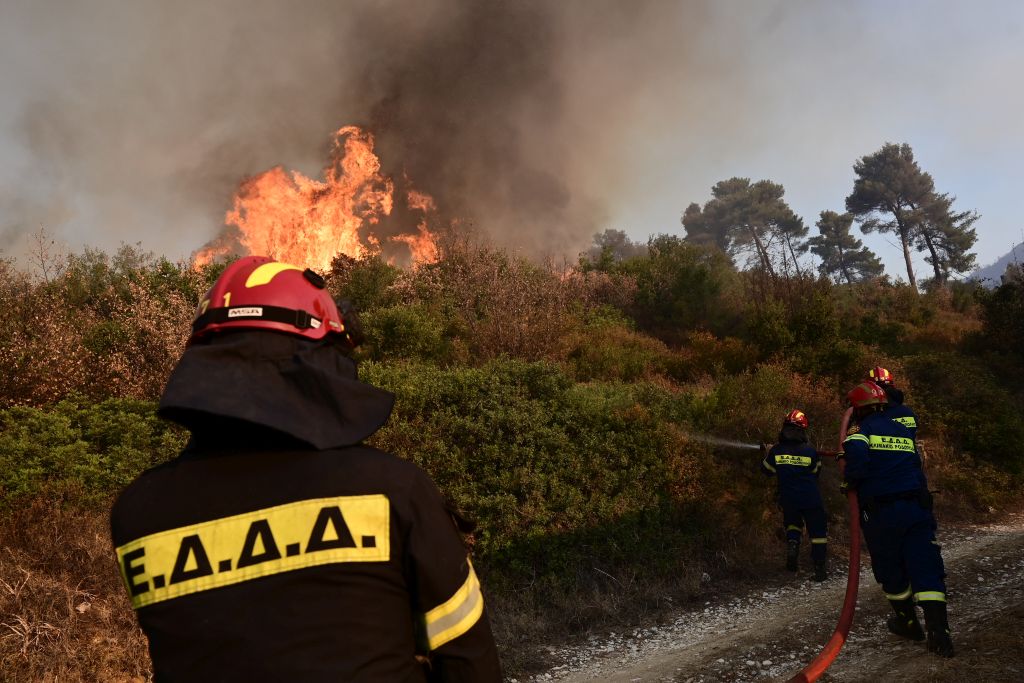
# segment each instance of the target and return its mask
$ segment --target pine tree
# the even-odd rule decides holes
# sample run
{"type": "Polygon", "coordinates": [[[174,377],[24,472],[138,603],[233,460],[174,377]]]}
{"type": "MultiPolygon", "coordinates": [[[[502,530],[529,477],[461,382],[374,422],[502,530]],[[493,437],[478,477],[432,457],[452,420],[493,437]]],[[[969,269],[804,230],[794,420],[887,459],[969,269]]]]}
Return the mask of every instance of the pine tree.
{"type": "Polygon", "coordinates": [[[820,235],[809,239],[809,245],[812,252],[823,260],[818,271],[823,275],[831,277],[837,282],[845,280],[848,284],[882,275],[884,268],[877,256],[850,233],[854,217],[848,213],[841,214],[831,211],[822,211],[816,224],[820,235]]]}
{"type": "Polygon", "coordinates": [[[798,275],[800,271],[798,255],[806,252],[807,248],[804,238],[808,231],[800,217],[796,215],[783,199],[784,189],[782,185],[766,180],[751,183],[749,178],[733,178],[716,183],[712,190],[712,198],[702,208],[692,203],[683,214],[682,221],[687,234],[686,241],[714,244],[733,257],[746,253],[751,254],[761,269],[774,276],[778,264],[788,273],[791,262],[798,275]]]}
{"type": "Polygon", "coordinates": [[[857,175],[853,191],[846,199],[847,210],[860,221],[862,232],[891,232],[900,238],[910,283],[917,290],[917,282],[911,260],[911,248],[928,253],[925,259],[934,269],[934,282],[941,286],[946,283],[951,274],[968,272],[975,266],[975,256],[970,251],[977,239],[973,224],[980,218],[975,211],[954,212],[952,208],[953,196],[937,193],[931,175],[921,170],[909,145],[887,143],[877,152],[859,159],[853,167],[857,175]]]}
{"type": "Polygon", "coordinates": [[[976,230],[971,227],[980,217],[975,211],[954,212],[951,205],[956,199],[947,194],[936,195],[924,210],[926,218],[920,225],[914,241],[918,251],[928,251],[925,261],[933,267],[935,283],[941,286],[947,282],[951,274],[960,274],[969,272],[976,267],[975,256],[970,250],[977,240],[976,230]]]}
{"type": "Polygon", "coordinates": [[[861,158],[853,166],[857,176],[852,193],[846,199],[846,208],[861,224],[862,233],[889,232],[897,236],[901,243],[910,284],[916,291],[917,283],[911,258],[912,242],[920,224],[925,220],[924,208],[934,197],[934,183],[932,177],[920,169],[909,145],[887,143],[879,151],[861,158]]]}

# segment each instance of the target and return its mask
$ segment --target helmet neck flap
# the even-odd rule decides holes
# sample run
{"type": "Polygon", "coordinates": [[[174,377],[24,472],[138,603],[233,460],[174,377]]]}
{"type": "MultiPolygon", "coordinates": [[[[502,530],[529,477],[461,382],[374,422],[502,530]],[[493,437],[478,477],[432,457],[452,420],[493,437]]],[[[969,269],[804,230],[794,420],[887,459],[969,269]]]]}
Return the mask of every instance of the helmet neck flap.
{"type": "Polygon", "coordinates": [[[344,447],[361,442],[382,427],[389,417],[395,397],[390,393],[358,381],[354,362],[329,340],[315,341],[280,332],[240,330],[212,336],[208,342],[189,345],[169,379],[159,406],[159,415],[184,426],[194,434],[193,447],[264,444],[266,430],[286,436],[281,442],[293,439],[317,449],[344,447]]]}

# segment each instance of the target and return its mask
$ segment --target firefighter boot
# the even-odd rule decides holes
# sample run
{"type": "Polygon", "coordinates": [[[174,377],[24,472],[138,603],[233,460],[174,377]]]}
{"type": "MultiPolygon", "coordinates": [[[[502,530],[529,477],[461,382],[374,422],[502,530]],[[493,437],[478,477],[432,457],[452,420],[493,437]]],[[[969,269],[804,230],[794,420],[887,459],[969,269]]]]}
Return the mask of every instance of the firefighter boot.
{"type": "Polygon", "coordinates": [[[822,582],[827,580],[827,565],[826,561],[823,560],[814,562],[814,572],[813,579],[817,582],[822,582]]]}
{"type": "Polygon", "coordinates": [[[954,650],[948,624],[946,602],[929,600],[920,603],[925,619],[927,634],[927,649],[943,657],[954,657],[954,650]]]}
{"type": "Polygon", "coordinates": [[[887,626],[890,632],[896,635],[916,641],[925,640],[925,635],[917,618],[913,600],[909,598],[900,600],[889,600],[895,614],[888,619],[887,626]]]}
{"type": "Polygon", "coordinates": [[[788,571],[795,572],[798,570],[798,559],[800,547],[800,541],[795,539],[791,539],[787,541],[786,568],[788,571]]]}

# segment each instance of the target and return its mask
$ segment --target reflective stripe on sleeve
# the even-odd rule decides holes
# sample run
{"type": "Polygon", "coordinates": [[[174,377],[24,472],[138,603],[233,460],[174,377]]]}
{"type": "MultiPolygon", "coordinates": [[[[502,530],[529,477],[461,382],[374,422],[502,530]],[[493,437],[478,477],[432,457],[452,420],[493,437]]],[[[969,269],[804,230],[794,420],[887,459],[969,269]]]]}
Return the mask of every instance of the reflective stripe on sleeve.
{"type": "Polygon", "coordinates": [[[827,538],[822,537],[824,538],[811,538],[811,543],[814,544],[827,544],[827,538]]]}
{"type": "Polygon", "coordinates": [[[905,600],[911,597],[912,593],[911,587],[908,585],[907,589],[902,592],[895,594],[885,593],[886,598],[891,601],[898,601],[905,600]]]}
{"type": "Polygon", "coordinates": [[[914,598],[916,602],[932,601],[945,602],[946,598],[945,593],[937,591],[925,591],[914,594],[914,598]]]}
{"type": "Polygon", "coordinates": [[[769,463],[767,459],[762,461],[762,466],[774,473],[776,472],[776,469],[773,465],[769,463]]]}
{"type": "Polygon", "coordinates": [[[801,531],[802,527],[801,526],[793,525],[787,525],[786,530],[789,531],[801,531]]]}
{"type": "Polygon", "coordinates": [[[863,434],[857,433],[848,436],[843,442],[856,441],[861,441],[865,443],[870,443],[869,438],[863,434]]]}
{"type": "Polygon", "coordinates": [[[425,618],[427,636],[430,650],[434,650],[467,632],[480,618],[484,605],[479,582],[470,562],[468,575],[465,582],[447,601],[426,613],[425,618]]]}

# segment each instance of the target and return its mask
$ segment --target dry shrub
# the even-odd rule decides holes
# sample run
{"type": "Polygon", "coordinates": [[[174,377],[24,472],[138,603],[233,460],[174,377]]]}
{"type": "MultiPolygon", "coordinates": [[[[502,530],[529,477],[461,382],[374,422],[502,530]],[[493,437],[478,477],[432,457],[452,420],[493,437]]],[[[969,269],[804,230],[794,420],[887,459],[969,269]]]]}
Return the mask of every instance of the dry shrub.
{"type": "Polygon", "coordinates": [[[65,508],[53,494],[45,494],[19,509],[9,511],[0,522],[0,655],[0,665],[6,681],[144,681],[150,677],[146,640],[137,626],[114,561],[106,511],[65,508]]]}
{"type": "Polygon", "coordinates": [[[446,244],[440,260],[403,275],[392,285],[403,304],[422,303],[435,309],[450,320],[452,333],[460,338],[468,352],[468,359],[479,361],[508,356],[525,360],[558,359],[564,355],[564,338],[580,327],[579,314],[599,304],[628,302],[632,290],[628,282],[622,281],[616,288],[607,274],[560,269],[551,263],[541,265],[506,252],[465,242],[446,244]]]}
{"type": "Polygon", "coordinates": [[[743,340],[732,337],[718,338],[710,332],[701,330],[689,334],[685,344],[681,349],[675,375],[685,380],[695,380],[703,376],[714,377],[737,373],[755,365],[758,357],[758,350],[743,340]]]}
{"type": "MultiPolygon", "coordinates": [[[[83,274],[73,256],[64,269],[48,281],[38,280],[5,264],[0,270],[0,362],[6,370],[0,378],[1,405],[43,405],[75,393],[97,397],[118,396],[149,398],[157,397],[187,338],[195,303],[188,293],[161,284],[156,265],[144,263],[127,275],[111,275],[105,272],[83,274]]],[[[183,281],[201,278],[182,265],[172,266],[174,277],[183,281]]]]}

